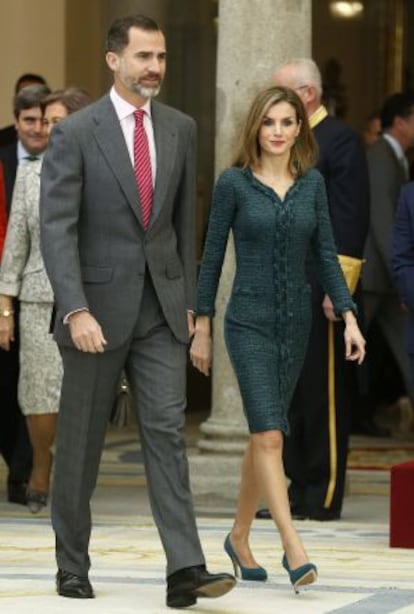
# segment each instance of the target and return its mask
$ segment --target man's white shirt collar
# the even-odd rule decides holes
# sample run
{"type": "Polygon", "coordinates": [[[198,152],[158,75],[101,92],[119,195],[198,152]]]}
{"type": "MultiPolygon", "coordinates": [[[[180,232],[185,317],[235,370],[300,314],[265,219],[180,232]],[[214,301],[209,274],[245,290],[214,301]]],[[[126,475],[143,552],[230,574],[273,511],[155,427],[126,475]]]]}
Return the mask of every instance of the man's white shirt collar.
{"type": "Polygon", "coordinates": [[[399,160],[403,158],[405,158],[405,154],[399,142],[392,136],[388,133],[384,132],[386,133],[383,133],[383,138],[389,143],[393,150],[399,160]]]}
{"type": "MultiPolygon", "coordinates": [[[[17,160],[18,164],[22,163],[26,164],[28,161],[28,157],[32,155],[34,155],[28,152],[23,145],[19,139],[17,142],[17,160]]],[[[36,158],[42,159],[43,155],[43,152],[36,154],[36,158]]]]}
{"type": "MultiPolygon", "coordinates": [[[[110,98],[115,108],[115,110],[120,121],[133,114],[137,108],[119,95],[114,86],[111,87],[110,94],[110,98]]],[[[144,110],[151,119],[151,101],[147,100],[144,105],[139,108],[144,110]]]]}
{"type": "MultiPolygon", "coordinates": [[[[125,140],[132,166],[134,166],[134,147],[133,143],[135,126],[134,112],[136,111],[136,107],[121,97],[112,85],[109,95],[119,121],[125,140]]],[[[157,166],[157,159],[154,136],[154,132],[151,111],[151,100],[149,99],[139,108],[145,111],[144,118],[144,126],[148,139],[151,163],[153,185],[155,185],[156,172],[157,166]]]]}

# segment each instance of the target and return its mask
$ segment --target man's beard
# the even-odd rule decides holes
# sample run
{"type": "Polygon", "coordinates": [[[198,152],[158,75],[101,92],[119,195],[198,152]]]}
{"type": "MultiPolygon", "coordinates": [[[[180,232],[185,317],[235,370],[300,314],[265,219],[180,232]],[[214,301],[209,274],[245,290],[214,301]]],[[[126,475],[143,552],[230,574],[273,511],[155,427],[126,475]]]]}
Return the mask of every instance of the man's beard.
{"type": "Polygon", "coordinates": [[[139,95],[141,97],[147,99],[149,99],[158,95],[160,91],[161,87],[161,83],[160,85],[152,87],[144,86],[138,83],[137,84],[133,84],[133,88],[135,93],[139,95]]]}
{"type": "Polygon", "coordinates": [[[161,78],[159,82],[152,87],[143,85],[139,82],[135,81],[131,78],[125,78],[124,82],[126,86],[132,93],[136,94],[142,98],[149,99],[158,95],[160,91],[161,87],[161,78]]]}

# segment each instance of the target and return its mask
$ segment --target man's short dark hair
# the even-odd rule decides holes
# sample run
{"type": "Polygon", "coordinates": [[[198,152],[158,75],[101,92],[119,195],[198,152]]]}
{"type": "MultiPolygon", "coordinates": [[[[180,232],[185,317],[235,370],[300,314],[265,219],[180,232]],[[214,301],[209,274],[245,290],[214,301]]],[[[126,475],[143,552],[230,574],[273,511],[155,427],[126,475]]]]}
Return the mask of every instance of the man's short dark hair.
{"type": "Polygon", "coordinates": [[[381,111],[381,121],[382,129],[385,130],[393,125],[394,121],[397,117],[406,118],[410,116],[414,111],[414,97],[408,94],[399,92],[392,95],[386,99],[381,111]]]}
{"type": "Polygon", "coordinates": [[[41,84],[34,84],[22,88],[15,96],[13,102],[13,110],[16,121],[19,117],[21,111],[32,108],[40,107],[45,97],[50,94],[50,90],[48,86],[41,84]]]}
{"type": "Polygon", "coordinates": [[[15,95],[22,89],[22,84],[26,83],[26,86],[30,84],[30,85],[34,84],[47,85],[45,78],[38,74],[32,73],[25,73],[20,76],[17,80],[15,84],[15,95]]]}
{"type": "Polygon", "coordinates": [[[142,30],[155,32],[161,29],[155,20],[140,14],[135,14],[116,19],[111,25],[106,38],[105,45],[105,52],[109,52],[120,53],[129,43],[129,31],[132,27],[141,29],[142,30]]]}

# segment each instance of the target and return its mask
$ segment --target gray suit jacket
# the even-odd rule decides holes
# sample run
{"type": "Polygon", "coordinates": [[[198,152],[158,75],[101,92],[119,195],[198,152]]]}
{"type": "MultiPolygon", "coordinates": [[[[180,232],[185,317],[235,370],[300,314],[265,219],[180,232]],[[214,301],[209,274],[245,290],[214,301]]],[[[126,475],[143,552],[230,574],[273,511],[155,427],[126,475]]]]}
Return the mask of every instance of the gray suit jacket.
{"type": "Polygon", "coordinates": [[[147,265],[165,317],[175,337],[182,342],[188,341],[186,310],[195,308],[195,278],[196,136],[195,122],[183,113],[156,102],[152,102],[152,115],[157,156],[157,169],[151,221],[146,233],[142,226],[139,196],[132,166],[120,124],[109,96],[105,96],[97,102],[74,114],[55,127],[42,165],[41,196],[41,237],[43,257],[57,302],[55,337],[59,344],[71,345],[69,331],[62,321],[67,313],[87,306],[102,326],[109,348],[121,345],[131,333],[136,322],[143,288],[145,270],[147,265]]]}
{"type": "Polygon", "coordinates": [[[53,302],[53,292],[46,273],[40,249],[39,224],[39,201],[41,160],[18,166],[12,201],[12,205],[8,225],[0,272],[0,293],[10,296],[18,296],[21,301],[36,302],[53,302]]]}
{"type": "Polygon", "coordinates": [[[395,293],[394,285],[391,278],[390,266],[391,238],[399,193],[405,181],[404,172],[391,146],[384,138],[381,138],[368,149],[367,154],[370,183],[371,206],[370,225],[364,256],[366,260],[362,272],[362,286],[364,291],[380,293],[395,293]]]}

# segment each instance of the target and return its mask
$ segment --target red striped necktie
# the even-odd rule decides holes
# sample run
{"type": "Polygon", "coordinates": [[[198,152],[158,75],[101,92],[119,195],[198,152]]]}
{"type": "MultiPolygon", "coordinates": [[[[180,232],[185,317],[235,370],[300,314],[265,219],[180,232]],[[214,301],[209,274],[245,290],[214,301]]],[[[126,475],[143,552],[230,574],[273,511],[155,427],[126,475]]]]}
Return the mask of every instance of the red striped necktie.
{"type": "Polygon", "coordinates": [[[143,224],[145,231],[148,227],[152,210],[153,190],[151,164],[148,139],[143,123],[144,113],[143,109],[139,109],[134,112],[135,123],[134,140],[134,172],[138,188],[140,199],[143,224]]]}

